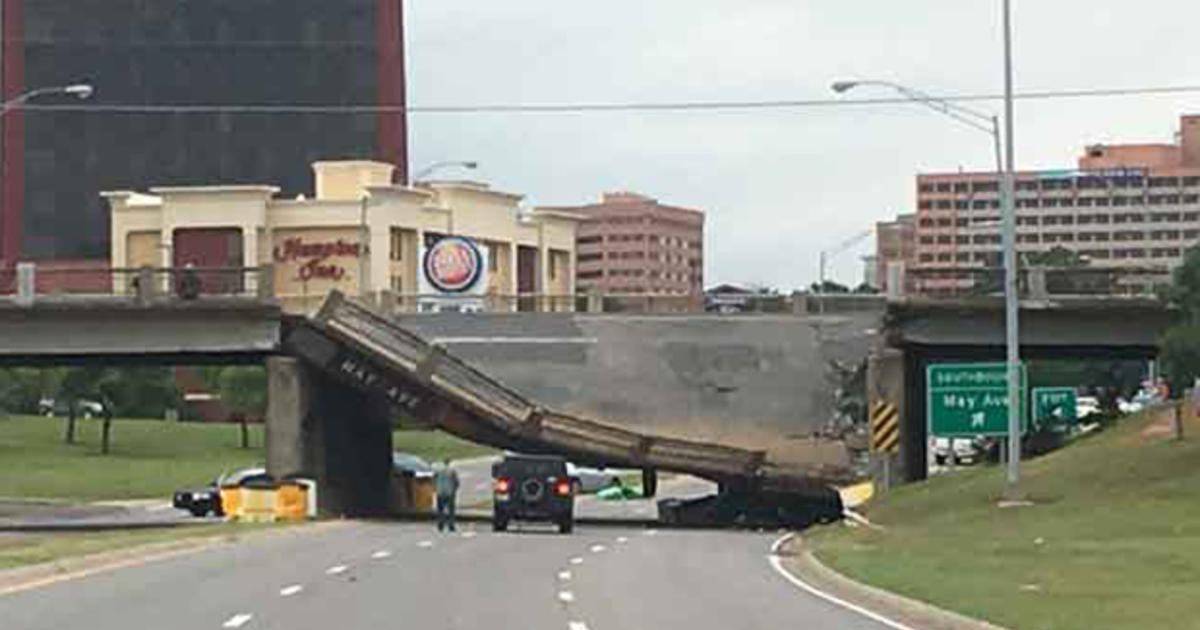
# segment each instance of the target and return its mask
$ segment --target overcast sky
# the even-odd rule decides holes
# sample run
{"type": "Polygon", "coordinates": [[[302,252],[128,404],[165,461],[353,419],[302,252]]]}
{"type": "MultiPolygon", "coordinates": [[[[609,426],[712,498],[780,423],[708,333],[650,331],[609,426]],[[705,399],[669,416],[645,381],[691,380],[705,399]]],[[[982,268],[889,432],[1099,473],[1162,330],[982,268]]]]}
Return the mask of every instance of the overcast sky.
{"type": "MultiPolygon", "coordinates": [[[[410,102],[411,106],[801,99],[830,97],[829,83],[840,78],[886,79],[939,94],[996,93],[1003,89],[999,0],[611,0],[596,3],[577,0],[407,0],[410,102]]],[[[706,211],[706,282],[762,283],[788,291],[816,279],[819,253],[900,212],[913,210],[915,172],[993,168],[990,137],[918,106],[881,105],[752,112],[415,115],[410,119],[413,168],[438,160],[469,159],[482,163],[476,177],[504,190],[524,193],[530,205],[584,204],[607,190],[631,190],[706,211]]],[[[1200,6],[1174,0],[1145,0],[1134,4],[1092,0],[1014,0],[1016,90],[1197,85],[1193,27],[1200,19],[1200,6]]],[[[1015,117],[1018,169],[1072,167],[1083,145],[1094,142],[1171,142],[1180,113],[1200,111],[1198,95],[1019,101],[1015,117]]],[[[835,257],[831,277],[848,284],[861,281],[860,255],[874,249],[872,239],[835,257]]],[[[1002,104],[984,102],[972,106],[999,114],[1002,104]]],[[[856,97],[891,96],[863,87],[856,97]]]]}

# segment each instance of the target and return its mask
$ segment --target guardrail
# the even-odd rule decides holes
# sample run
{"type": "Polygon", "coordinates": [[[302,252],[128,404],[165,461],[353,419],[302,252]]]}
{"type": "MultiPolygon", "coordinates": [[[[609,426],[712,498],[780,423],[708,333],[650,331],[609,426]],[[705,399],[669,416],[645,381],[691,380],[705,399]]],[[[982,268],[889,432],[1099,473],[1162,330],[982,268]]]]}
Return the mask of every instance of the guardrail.
{"type": "MultiPolygon", "coordinates": [[[[1154,296],[1159,288],[1170,283],[1170,270],[1164,266],[1122,267],[1048,267],[1026,266],[1018,270],[1019,295],[1024,298],[1045,298],[1055,296],[1116,296],[1147,297],[1154,296]]],[[[905,294],[933,298],[953,298],[1003,294],[1004,269],[999,267],[949,267],[921,267],[906,269],[904,275],[905,294]]]]}
{"type": "Polygon", "coordinates": [[[155,267],[121,268],[67,266],[44,266],[33,263],[19,263],[16,267],[0,268],[0,296],[9,297],[19,303],[29,304],[40,298],[69,297],[126,297],[146,301],[164,298],[189,300],[215,296],[269,299],[273,297],[273,269],[270,265],[258,267],[194,267],[160,268],[155,267]]]}

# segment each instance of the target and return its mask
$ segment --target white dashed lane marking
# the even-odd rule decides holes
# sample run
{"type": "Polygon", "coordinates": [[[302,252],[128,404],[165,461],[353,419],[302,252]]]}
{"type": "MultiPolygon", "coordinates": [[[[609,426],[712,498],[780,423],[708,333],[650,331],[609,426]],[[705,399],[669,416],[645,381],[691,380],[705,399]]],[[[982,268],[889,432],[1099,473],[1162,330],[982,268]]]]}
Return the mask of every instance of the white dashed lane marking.
{"type": "Polygon", "coordinates": [[[649,536],[653,536],[657,535],[658,531],[659,530],[653,529],[648,529],[643,532],[644,535],[649,536]]]}
{"type": "Polygon", "coordinates": [[[250,614],[238,614],[231,617],[223,623],[222,627],[227,628],[239,628],[251,620],[253,616],[250,614]]]}
{"type": "Polygon", "coordinates": [[[568,624],[568,630],[588,630],[588,626],[584,622],[578,621],[570,621],[568,624]]]}
{"type": "Polygon", "coordinates": [[[336,565],[326,570],[326,574],[331,575],[336,575],[344,572],[349,568],[345,565],[336,565]]]}
{"type": "Polygon", "coordinates": [[[284,597],[288,597],[297,594],[303,590],[303,586],[298,584],[285,587],[280,590],[279,594],[284,597]]]}
{"type": "Polygon", "coordinates": [[[417,546],[421,548],[430,548],[433,546],[433,542],[428,540],[425,540],[418,542],[417,546]]]}
{"type": "Polygon", "coordinates": [[[572,575],[570,571],[564,571],[559,572],[557,576],[559,580],[563,581],[567,581],[571,579],[572,575]]]}
{"type": "Polygon", "coordinates": [[[616,539],[616,543],[623,544],[627,542],[628,542],[628,538],[624,536],[621,536],[616,539]]]}
{"type": "Polygon", "coordinates": [[[603,545],[597,544],[590,547],[590,552],[597,553],[602,552],[607,548],[603,545]]]}
{"type": "Polygon", "coordinates": [[[570,559],[570,564],[574,565],[578,565],[583,563],[583,558],[578,556],[570,559]]]}
{"type": "Polygon", "coordinates": [[[388,550],[380,550],[375,552],[370,556],[374,559],[385,559],[391,556],[392,552],[388,550]]]}
{"type": "Polygon", "coordinates": [[[560,591],[558,594],[558,599],[563,602],[569,603],[575,600],[573,593],[569,591],[560,591]]]}
{"type": "Polygon", "coordinates": [[[476,532],[472,531],[466,531],[462,533],[462,537],[465,538],[472,538],[476,536],[476,532]]]}

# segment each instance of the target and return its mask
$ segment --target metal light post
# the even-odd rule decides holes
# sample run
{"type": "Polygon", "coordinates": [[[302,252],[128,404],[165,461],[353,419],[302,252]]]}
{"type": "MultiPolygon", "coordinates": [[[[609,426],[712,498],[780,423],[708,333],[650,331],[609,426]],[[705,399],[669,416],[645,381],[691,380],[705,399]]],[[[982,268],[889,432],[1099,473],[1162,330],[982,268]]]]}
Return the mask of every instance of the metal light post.
{"type": "Polygon", "coordinates": [[[0,117],[31,99],[41,96],[56,94],[72,95],[82,99],[88,99],[94,94],[94,88],[89,84],[69,84],[71,85],[38,88],[24,93],[0,105],[0,117]]]}
{"type": "Polygon", "coordinates": [[[445,161],[434,163],[420,170],[413,176],[412,180],[415,184],[438,170],[453,167],[459,167],[472,170],[477,169],[479,165],[477,161],[445,161]]]}
{"type": "MultiPolygon", "coordinates": [[[[92,85],[83,83],[39,88],[28,91],[0,104],[0,119],[11,111],[18,109],[25,103],[37,97],[54,94],[70,95],[82,99],[88,99],[93,95],[94,89],[92,85]]],[[[6,150],[2,143],[2,134],[0,134],[0,163],[3,163],[3,155],[6,150]]],[[[6,266],[11,262],[17,262],[0,259],[0,267],[6,266]]],[[[3,187],[7,182],[0,179],[0,194],[3,190],[3,187]]]]}
{"type": "Polygon", "coordinates": [[[913,101],[927,106],[971,127],[992,135],[996,162],[996,169],[1000,185],[1003,259],[1004,269],[1006,375],[1008,398],[1008,435],[1007,490],[1010,498],[1018,498],[1019,469],[1021,446],[1020,421],[1021,407],[1019,341],[1019,310],[1014,173],[1013,107],[1012,86],[1010,0],[1003,0],[1004,55],[1005,59],[1005,151],[1001,147],[1001,131],[997,116],[983,113],[892,82],[882,81],[837,81],[830,86],[836,93],[843,93],[861,85],[887,86],[913,101]]]}
{"type": "Polygon", "coordinates": [[[1003,221],[1004,228],[1006,350],[1008,401],[1008,443],[1007,490],[1010,499],[1020,499],[1018,486],[1021,454],[1019,370],[1019,307],[1017,291],[1018,274],[1015,242],[1016,232],[1014,177],[1015,172],[1012,46],[1010,0],[1002,0],[1004,43],[1006,165],[1002,184],[1004,205],[1003,221]]]}

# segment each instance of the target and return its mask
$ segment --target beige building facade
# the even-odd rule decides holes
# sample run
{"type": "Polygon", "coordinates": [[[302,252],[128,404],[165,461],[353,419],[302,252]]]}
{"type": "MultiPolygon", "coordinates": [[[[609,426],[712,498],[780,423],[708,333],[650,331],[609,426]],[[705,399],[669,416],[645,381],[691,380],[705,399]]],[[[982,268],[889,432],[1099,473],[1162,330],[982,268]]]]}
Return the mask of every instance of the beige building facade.
{"type": "MultiPolygon", "coordinates": [[[[315,162],[315,199],[278,199],[275,186],[211,186],[151,188],[148,194],[126,191],[104,192],[111,209],[111,263],[114,268],[162,267],[247,268],[270,265],[273,294],[292,310],[311,310],[334,288],[351,295],[370,294],[405,310],[417,310],[430,303],[485,302],[485,310],[568,310],[573,307],[576,228],[580,218],[566,211],[521,209],[522,196],[494,190],[478,182],[431,182],[415,188],[391,184],[393,165],[367,161],[315,162]],[[444,258],[450,265],[425,259],[448,236],[467,244],[457,249],[478,251],[479,278],[460,292],[445,289],[442,283],[429,281],[430,273],[461,270],[454,255],[444,258]],[[520,296],[555,296],[563,299],[525,303],[520,296]]],[[[248,273],[237,289],[256,292],[259,279],[248,273]]],[[[130,290],[118,276],[116,292],[130,290]]]]}

